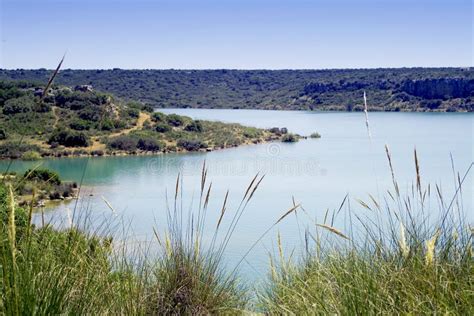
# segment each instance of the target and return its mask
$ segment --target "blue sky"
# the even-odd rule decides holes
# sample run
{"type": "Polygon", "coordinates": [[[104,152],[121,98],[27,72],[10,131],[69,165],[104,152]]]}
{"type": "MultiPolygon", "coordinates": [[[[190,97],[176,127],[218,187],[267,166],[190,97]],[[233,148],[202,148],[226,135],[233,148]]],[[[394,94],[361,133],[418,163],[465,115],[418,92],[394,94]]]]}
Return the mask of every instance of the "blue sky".
{"type": "Polygon", "coordinates": [[[340,0],[238,0],[134,0],[0,0],[1,37],[0,68],[54,68],[61,56],[67,52],[64,68],[110,68],[205,69],[226,68],[249,69],[293,69],[456,66],[473,66],[473,10],[471,0],[362,0],[358,1],[340,0]]]}

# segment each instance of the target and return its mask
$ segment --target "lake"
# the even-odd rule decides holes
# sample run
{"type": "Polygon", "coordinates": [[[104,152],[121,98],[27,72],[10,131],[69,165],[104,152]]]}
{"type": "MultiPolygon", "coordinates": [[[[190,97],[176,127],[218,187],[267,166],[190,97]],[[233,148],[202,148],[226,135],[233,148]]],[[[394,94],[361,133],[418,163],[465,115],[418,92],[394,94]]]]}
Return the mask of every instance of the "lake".
{"type": "MultiPolygon", "coordinates": [[[[396,176],[402,191],[409,189],[415,178],[414,150],[416,146],[421,168],[422,184],[439,184],[448,199],[454,194],[455,186],[450,155],[452,155],[456,170],[463,174],[473,161],[474,133],[474,113],[369,113],[371,139],[367,135],[364,113],[343,113],[237,110],[165,109],[164,113],[175,113],[195,118],[224,121],[265,128],[274,127],[287,127],[289,131],[303,135],[319,132],[323,138],[302,140],[291,144],[275,143],[252,145],[206,153],[172,154],[149,156],[50,159],[42,161],[42,166],[58,171],[65,180],[83,181],[82,198],[77,209],[81,212],[91,211],[98,222],[100,217],[110,217],[111,212],[103,198],[111,204],[120,218],[128,224],[129,232],[139,241],[153,238],[152,226],[161,230],[166,224],[166,191],[172,201],[177,174],[182,174],[184,183],[183,203],[185,210],[198,199],[202,164],[205,160],[209,170],[208,178],[213,184],[209,213],[207,217],[210,235],[215,227],[226,191],[230,190],[228,212],[234,211],[251,180],[258,172],[266,176],[241,219],[225,256],[232,267],[267,228],[292,206],[292,199],[301,204],[312,217],[321,222],[326,210],[336,210],[348,193],[351,204],[357,209],[356,199],[369,200],[368,193],[380,199],[391,186],[391,176],[384,148],[385,143],[390,147],[396,176]]],[[[278,230],[288,252],[301,242],[301,230],[313,222],[301,215],[298,223],[294,216],[290,216],[274,228],[251,253],[241,271],[251,277],[268,271],[268,252],[272,254],[278,230]]],[[[473,176],[469,175],[464,185],[464,207],[471,224],[474,219],[472,210],[474,193],[473,176]]],[[[57,205],[47,210],[47,218],[63,218],[69,209],[74,208],[74,203],[57,205]]],[[[21,171],[38,163],[32,162],[13,161],[11,170],[21,171]]],[[[350,223],[344,214],[334,225],[344,231],[350,223]]],[[[4,171],[10,162],[2,160],[0,167],[4,171]]],[[[432,212],[437,212],[438,208],[435,204],[432,212]]]]}

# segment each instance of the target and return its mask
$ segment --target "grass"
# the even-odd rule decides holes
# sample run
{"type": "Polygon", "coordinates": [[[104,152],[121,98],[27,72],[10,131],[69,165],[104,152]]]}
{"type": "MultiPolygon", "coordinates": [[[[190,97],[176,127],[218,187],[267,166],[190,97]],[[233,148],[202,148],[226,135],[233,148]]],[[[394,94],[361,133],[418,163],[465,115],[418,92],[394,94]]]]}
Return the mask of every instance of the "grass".
{"type": "Polygon", "coordinates": [[[473,229],[465,222],[462,204],[462,185],[469,171],[457,177],[455,195],[449,199],[443,198],[441,188],[423,184],[418,159],[415,151],[416,178],[410,191],[401,193],[392,164],[388,147],[387,154],[394,187],[381,200],[371,196],[368,202],[359,201],[359,209],[351,207],[347,196],[338,210],[325,215],[321,221],[310,222],[316,229],[306,229],[301,260],[289,259],[284,256],[281,239],[278,235],[279,255],[271,257],[268,281],[263,289],[246,288],[238,277],[239,264],[271,229],[293,214],[307,214],[306,210],[297,203],[275,221],[249,249],[234,269],[228,269],[223,259],[236,227],[264,177],[255,176],[246,189],[237,209],[232,212],[227,207],[228,193],[224,197],[217,223],[207,223],[208,204],[213,195],[212,184],[208,182],[206,167],[202,169],[199,198],[192,208],[183,207],[182,177],[178,176],[174,191],[166,209],[168,226],[164,231],[154,231],[158,255],[151,256],[141,248],[122,246],[111,238],[113,230],[108,222],[93,228],[87,225],[90,219],[74,211],[73,220],[60,230],[47,222],[37,228],[31,221],[34,201],[25,207],[18,207],[12,184],[0,184],[0,279],[0,314],[10,315],[31,314],[241,314],[250,312],[249,298],[257,296],[257,311],[272,314],[474,314],[474,272],[472,242],[473,229]],[[336,227],[338,216],[345,214],[353,225],[344,230],[336,227]],[[440,209],[434,212],[433,205],[439,205],[440,209]]]}
{"type": "Polygon", "coordinates": [[[230,274],[223,265],[223,258],[226,248],[241,217],[262,179],[256,176],[249,185],[236,212],[232,213],[227,210],[227,196],[223,203],[219,222],[207,229],[206,216],[213,183],[207,184],[207,171],[203,167],[200,197],[198,208],[192,212],[182,208],[180,176],[178,176],[172,206],[167,208],[168,226],[166,231],[160,233],[155,231],[156,242],[160,249],[158,256],[149,257],[138,248],[129,249],[114,243],[108,222],[93,228],[88,225],[91,218],[74,213],[71,222],[63,229],[59,230],[49,223],[43,223],[40,228],[32,224],[33,200],[28,208],[18,208],[12,184],[0,184],[0,268],[0,276],[3,281],[0,286],[0,314],[10,315],[31,314],[160,314],[239,314],[245,310],[248,298],[247,291],[237,279],[236,269],[230,274]],[[214,237],[210,245],[205,245],[203,241],[204,232],[214,228],[214,237]],[[229,225],[224,226],[221,218],[232,216],[229,225]]]}
{"type": "Polygon", "coordinates": [[[474,229],[465,222],[460,198],[464,179],[458,175],[455,197],[447,200],[443,197],[440,187],[422,186],[417,155],[415,150],[416,180],[408,193],[402,195],[392,166],[390,153],[387,147],[387,155],[393,179],[393,188],[379,201],[370,195],[370,202],[359,201],[360,207],[366,211],[367,215],[348,206],[346,198],[339,210],[326,215],[322,223],[314,222],[316,229],[305,231],[305,252],[300,262],[284,258],[281,252],[271,260],[271,274],[264,289],[259,295],[260,308],[270,314],[335,314],[339,315],[412,314],[445,314],[468,315],[474,313],[474,262],[472,246],[474,229]],[[352,221],[347,233],[333,226],[344,211],[352,221]],[[433,205],[438,205],[440,210],[434,210],[433,205]]]}

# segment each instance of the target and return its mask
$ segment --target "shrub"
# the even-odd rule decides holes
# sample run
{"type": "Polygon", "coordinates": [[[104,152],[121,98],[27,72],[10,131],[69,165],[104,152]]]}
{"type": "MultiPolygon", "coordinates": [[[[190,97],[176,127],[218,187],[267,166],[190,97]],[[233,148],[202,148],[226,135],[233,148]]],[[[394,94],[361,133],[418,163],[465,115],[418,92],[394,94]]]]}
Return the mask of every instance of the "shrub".
{"type": "Polygon", "coordinates": [[[35,104],[34,99],[30,96],[23,96],[21,97],[7,100],[4,105],[3,109],[3,113],[7,115],[13,115],[19,113],[23,113],[32,111],[35,106],[35,104]]]}
{"type": "Polygon", "coordinates": [[[0,129],[0,140],[3,140],[7,138],[7,135],[5,130],[4,129],[0,129]]]}
{"type": "Polygon", "coordinates": [[[260,131],[256,128],[248,127],[244,129],[243,135],[247,138],[256,138],[260,136],[260,131]]]}
{"type": "Polygon", "coordinates": [[[311,138],[321,138],[321,135],[319,133],[315,132],[311,134],[310,137],[311,138]]]}
{"type": "Polygon", "coordinates": [[[141,138],[138,140],[137,147],[137,148],[146,151],[161,151],[164,146],[163,144],[156,140],[152,138],[141,138]]]}
{"type": "Polygon", "coordinates": [[[91,124],[87,121],[80,119],[75,119],[68,125],[74,130],[82,131],[85,130],[89,130],[91,126],[91,124]]]}
{"type": "Polygon", "coordinates": [[[78,132],[70,130],[60,129],[56,129],[52,134],[48,141],[49,144],[52,145],[56,143],[68,147],[86,147],[90,145],[90,140],[88,136],[82,132],[78,132]]]}
{"type": "Polygon", "coordinates": [[[207,144],[199,140],[179,139],[177,143],[177,146],[185,149],[188,151],[196,151],[202,148],[206,148],[207,146],[207,144]]]}
{"type": "Polygon", "coordinates": [[[3,158],[11,158],[15,159],[20,158],[23,154],[24,153],[28,151],[35,151],[40,152],[41,150],[37,145],[33,145],[21,143],[13,142],[6,142],[2,144],[0,144],[0,157],[3,158]]]}
{"type": "Polygon", "coordinates": [[[21,159],[24,160],[31,161],[40,160],[42,158],[40,154],[36,151],[27,151],[22,155],[21,159]]]}
{"type": "Polygon", "coordinates": [[[185,120],[184,119],[183,117],[175,114],[171,114],[167,116],[166,119],[168,123],[169,124],[176,127],[181,126],[183,125],[185,120]]]}
{"type": "Polygon", "coordinates": [[[152,115],[152,120],[156,122],[162,122],[166,121],[166,115],[160,112],[154,112],[152,115]]]}
{"type": "Polygon", "coordinates": [[[137,148],[138,140],[135,138],[126,135],[122,135],[116,137],[109,140],[108,145],[110,148],[119,150],[130,151],[134,150],[137,148]]]}
{"type": "Polygon", "coordinates": [[[129,116],[133,118],[138,118],[140,114],[140,111],[137,109],[133,108],[129,108],[128,110],[127,108],[127,112],[128,116],[129,116]]]}
{"type": "Polygon", "coordinates": [[[298,138],[295,134],[285,134],[281,139],[282,142],[290,142],[288,143],[298,142],[299,139],[298,138]]]}
{"type": "Polygon", "coordinates": [[[203,127],[201,122],[197,120],[196,121],[192,121],[190,124],[186,125],[185,129],[186,131],[195,132],[201,132],[203,131],[203,127]]]}
{"type": "Polygon", "coordinates": [[[155,127],[155,131],[161,133],[165,133],[170,131],[171,129],[171,127],[170,126],[163,123],[157,123],[157,125],[155,127]]]}
{"type": "Polygon", "coordinates": [[[52,184],[59,185],[61,184],[61,181],[59,175],[55,172],[48,169],[29,169],[23,175],[24,179],[29,180],[35,180],[43,182],[47,182],[52,184]]]}
{"type": "Polygon", "coordinates": [[[109,119],[104,119],[100,124],[100,129],[104,131],[109,131],[115,129],[115,126],[113,121],[109,119]]]}

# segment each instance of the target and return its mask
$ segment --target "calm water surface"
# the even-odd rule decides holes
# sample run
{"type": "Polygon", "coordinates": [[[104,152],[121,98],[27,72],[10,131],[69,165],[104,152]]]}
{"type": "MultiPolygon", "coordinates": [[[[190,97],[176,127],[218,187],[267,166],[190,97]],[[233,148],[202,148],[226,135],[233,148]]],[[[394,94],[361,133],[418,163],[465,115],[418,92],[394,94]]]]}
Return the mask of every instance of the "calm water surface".
{"type": "MultiPolygon", "coordinates": [[[[408,189],[413,182],[415,171],[413,151],[416,146],[421,164],[422,183],[440,183],[446,196],[453,196],[454,185],[450,154],[452,154],[456,170],[463,173],[473,160],[474,134],[474,115],[457,113],[369,113],[372,141],[368,138],[363,113],[332,113],[238,110],[167,109],[162,112],[186,115],[194,118],[235,122],[258,127],[287,127],[291,132],[308,135],[316,131],[322,135],[321,139],[307,139],[294,144],[275,143],[247,146],[208,153],[132,157],[45,159],[42,166],[58,171],[64,179],[78,181],[82,179],[85,187],[78,209],[85,210],[108,217],[111,213],[101,197],[106,198],[115,209],[119,217],[130,223],[130,231],[140,240],[151,238],[153,225],[161,229],[166,223],[166,191],[173,192],[178,172],[184,175],[183,205],[187,209],[198,197],[201,165],[205,159],[209,172],[209,179],[213,184],[208,220],[210,232],[217,220],[225,192],[230,191],[228,212],[235,209],[252,177],[258,172],[265,173],[265,178],[243,216],[228,249],[227,256],[230,265],[235,264],[255,240],[291,206],[293,196],[316,220],[322,220],[326,209],[337,209],[345,195],[349,194],[352,205],[356,205],[355,198],[368,199],[369,193],[379,198],[390,188],[391,180],[384,149],[386,143],[390,148],[397,178],[403,190],[408,189]]],[[[272,251],[278,229],[288,251],[300,242],[300,230],[312,222],[301,216],[299,225],[292,216],[276,228],[251,254],[241,272],[251,277],[267,271],[268,253],[272,251]]],[[[469,176],[464,186],[464,206],[470,223],[474,220],[472,209],[474,192],[473,177],[469,176]]],[[[59,218],[75,205],[70,203],[49,209],[47,215],[59,218]]],[[[36,163],[15,161],[10,169],[20,171],[36,163]]],[[[349,224],[346,215],[335,223],[343,230],[349,224]]],[[[7,169],[8,162],[0,162],[1,170],[7,169]]],[[[433,212],[437,212],[438,206],[433,203],[433,212]]]]}

